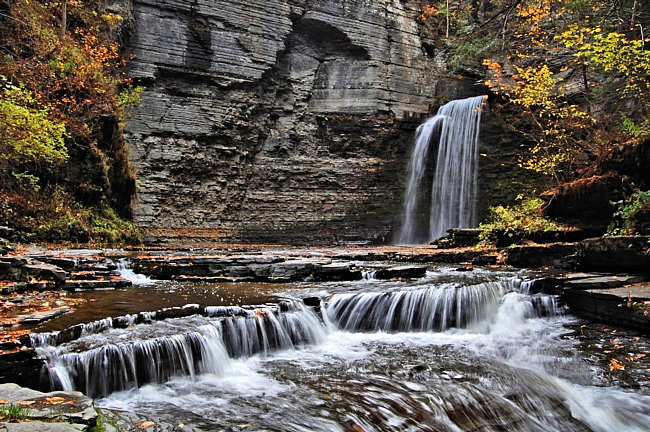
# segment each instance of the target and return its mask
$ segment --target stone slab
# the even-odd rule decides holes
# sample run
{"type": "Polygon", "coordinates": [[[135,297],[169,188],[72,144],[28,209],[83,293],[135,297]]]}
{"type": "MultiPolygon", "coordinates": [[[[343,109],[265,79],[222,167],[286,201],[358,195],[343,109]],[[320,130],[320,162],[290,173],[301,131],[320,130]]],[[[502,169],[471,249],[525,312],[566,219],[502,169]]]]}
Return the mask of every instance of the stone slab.
{"type": "Polygon", "coordinates": [[[23,388],[15,384],[9,383],[5,384],[0,384],[0,399],[23,406],[29,410],[28,418],[36,420],[63,421],[70,423],[81,423],[92,426],[96,424],[98,415],[94,407],[92,400],[80,392],[56,392],[44,393],[23,388]]]}
{"type": "Polygon", "coordinates": [[[0,431],[5,432],[77,432],[86,430],[87,425],[81,424],[59,423],[36,421],[25,421],[27,422],[12,423],[0,422],[0,431]]]}
{"type": "Polygon", "coordinates": [[[568,288],[583,289],[598,289],[615,288],[631,284],[640,282],[643,280],[641,277],[628,275],[614,275],[610,276],[599,276],[575,279],[564,282],[563,285],[568,288]]]}
{"type": "Polygon", "coordinates": [[[43,322],[57,317],[66,313],[70,312],[70,308],[66,306],[60,306],[62,307],[53,308],[49,310],[45,311],[36,312],[26,315],[19,316],[19,323],[24,324],[35,324],[43,322]]]}

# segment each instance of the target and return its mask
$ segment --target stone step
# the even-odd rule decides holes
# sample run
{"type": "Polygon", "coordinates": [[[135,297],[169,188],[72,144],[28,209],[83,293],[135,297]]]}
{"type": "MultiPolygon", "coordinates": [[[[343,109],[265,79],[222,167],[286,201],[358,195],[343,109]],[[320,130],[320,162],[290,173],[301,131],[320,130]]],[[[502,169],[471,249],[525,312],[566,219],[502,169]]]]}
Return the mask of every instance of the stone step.
{"type": "Polygon", "coordinates": [[[70,273],[67,280],[102,280],[112,278],[120,275],[118,272],[113,270],[104,270],[96,271],[88,270],[86,271],[78,271],[70,273]]]}
{"type": "Polygon", "coordinates": [[[645,315],[650,309],[650,304],[646,307],[638,307],[639,303],[650,301],[650,284],[646,284],[602,289],[583,289],[569,288],[565,289],[563,297],[573,313],[589,319],[632,328],[646,334],[650,334],[650,314],[645,315]]]}
{"type": "Polygon", "coordinates": [[[400,266],[398,267],[393,267],[377,270],[375,274],[375,279],[408,279],[424,277],[426,274],[427,266],[400,266]]]}
{"type": "Polygon", "coordinates": [[[111,278],[113,279],[101,280],[68,280],[62,285],[62,289],[69,291],[92,290],[111,289],[128,287],[132,285],[131,281],[121,278],[111,278]]]}

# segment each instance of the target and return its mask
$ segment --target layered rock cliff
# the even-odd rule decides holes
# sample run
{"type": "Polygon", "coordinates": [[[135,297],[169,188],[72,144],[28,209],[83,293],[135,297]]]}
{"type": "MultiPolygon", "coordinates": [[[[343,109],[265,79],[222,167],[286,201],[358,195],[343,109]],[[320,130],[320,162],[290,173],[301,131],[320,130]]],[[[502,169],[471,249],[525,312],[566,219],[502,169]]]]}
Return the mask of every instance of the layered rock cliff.
{"type": "Polygon", "coordinates": [[[128,46],[135,56],[129,73],[147,87],[142,103],[125,130],[139,179],[135,211],[137,223],[151,239],[214,241],[312,242],[354,238],[373,239],[385,237],[399,222],[404,173],[414,125],[436,106],[436,97],[448,100],[460,95],[455,86],[440,85],[440,67],[430,48],[424,49],[417,22],[419,3],[411,0],[238,0],[134,0],[131,6],[134,25],[128,46]]]}

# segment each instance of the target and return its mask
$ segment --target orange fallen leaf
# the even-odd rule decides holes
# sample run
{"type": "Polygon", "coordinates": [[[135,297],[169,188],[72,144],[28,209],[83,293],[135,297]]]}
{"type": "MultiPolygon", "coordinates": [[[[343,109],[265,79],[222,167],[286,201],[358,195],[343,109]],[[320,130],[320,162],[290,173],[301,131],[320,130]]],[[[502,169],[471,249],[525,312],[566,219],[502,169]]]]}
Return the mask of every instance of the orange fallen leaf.
{"type": "Polygon", "coordinates": [[[5,405],[9,403],[7,400],[0,400],[0,405],[5,405]]]}
{"type": "Polygon", "coordinates": [[[156,425],[156,423],[152,421],[140,421],[133,424],[138,428],[144,430],[154,426],[156,425]]]}
{"type": "Polygon", "coordinates": [[[609,367],[610,371],[614,371],[623,370],[625,369],[624,365],[619,360],[615,359],[610,359],[610,363],[609,367]]]}
{"type": "Polygon", "coordinates": [[[27,406],[31,405],[35,403],[35,401],[19,401],[18,400],[17,405],[26,406],[27,406]]]}

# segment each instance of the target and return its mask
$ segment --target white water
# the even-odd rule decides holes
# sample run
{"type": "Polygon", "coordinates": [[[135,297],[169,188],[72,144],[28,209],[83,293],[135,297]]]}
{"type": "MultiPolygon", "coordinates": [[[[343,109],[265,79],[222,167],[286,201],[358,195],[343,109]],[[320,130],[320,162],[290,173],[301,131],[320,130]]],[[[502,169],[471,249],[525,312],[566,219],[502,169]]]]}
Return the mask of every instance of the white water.
{"type": "Polygon", "coordinates": [[[230,361],[221,376],[206,374],[193,379],[177,377],[165,384],[148,385],[137,391],[116,393],[98,402],[103,406],[126,410],[145,410],[156,415],[169,411],[176,422],[190,424],[205,421],[204,428],[231,429],[223,425],[252,424],[253,429],[312,430],[324,431],[349,430],[348,419],[370,431],[397,430],[429,430],[452,431],[469,430],[458,425],[458,416],[469,416],[469,424],[478,428],[470,430],[556,431],[643,432],[650,423],[650,397],[616,389],[574,384],[553,374],[558,362],[580,369],[585,367],[575,359],[563,357],[562,350],[571,349],[571,342],[561,338],[569,318],[542,319],[530,316],[533,311],[525,295],[513,292],[505,294],[485,330],[453,329],[445,332],[363,333],[333,330],[320,343],[297,349],[284,350],[265,357],[256,356],[230,361]],[[418,353],[416,360],[430,365],[432,371],[422,379],[409,378],[393,368],[414,359],[405,355],[404,360],[398,358],[405,352],[418,353]],[[406,427],[416,409],[421,409],[436,426],[406,427]],[[343,420],[336,415],[338,410],[347,410],[343,420]],[[474,371],[483,367],[490,371],[487,375],[474,371]],[[328,407],[330,399],[336,402],[336,408],[328,407]],[[517,419],[517,423],[507,423],[511,417],[517,419]],[[481,428],[488,421],[495,426],[481,428]],[[397,363],[392,362],[390,356],[396,356],[397,363]]]}
{"type": "Polygon", "coordinates": [[[485,102],[484,95],[465,99],[452,101],[440,108],[436,116],[429,119],[417,129],[416,142],[408,169],[408,182],[405,195],[402,227],[397,240],[400,244],[424,243],[445,235],[448,229],[471,227],[476,226],[476,205],[478,162],[478,142],[481,116],[485,102]],[[436,166],[431,195],[431,204],[428,231],[424,233],[418,232],[418,199],[422,182],[426,172],[426,161],[432,139],[437,130],[440,135],[436,166]]]}
{"type": "Polygon", "coordinates": [[[613,388],[597,388],[584,362],[576,356],[572,341],[563,337],[568,319],[552,297],[534,294],[529,283],[502,278],[484,283],[463,274],[461,283],[432,283],[432,277],[417,285],[376,283],[350,284],[349,288],[362,291],[320,296],[329,302],[321,307],[324,321],[298,301],[281,312],[274,309],[207,308],[209,317],[196,316],[121,329],[106,328],[102,334],[89,334],[78,341],[49,349],[51,371],[67,389],[76,388],[100,395],[123,389],[98,402],[105,406],[134,411],[175,424],[183,423],[207,430],[233,429],[250,422],[252,430],[349,430],[352,423],[368,430],[425,430],[600,431],[644,431],[650,423],[650,397],[613,388]],[[410,364],[426,366],[422,379],[409,375],[410,364]],[[428,318],[442,326],[424,324],[428,318]],[[96,387],[84,387],[90,378],[96,387]]]}
{"type": "Polygon", "coordinates": [[[408,168],[408,180],[404,204],[402,227],[398,239],[398,243],[403,244],[413,244],[419,241],[417,230],[418,193],[425,174],[426,163],[431,141],[434,134],[446,118],[445,116],[439,114],[430,118],[423,124],[418,127],[416,131],[416,142],[408,168]]]}
{"type": "Polygon", "coordinates": [[[155,281],[147,276],[142,274],[135,273],[131,267],[131,262],[125,259],[121,259],[117,264],[117,270],[122,278],[131,281],[135,285],[151,285],[157,283],[155,281]]]}

